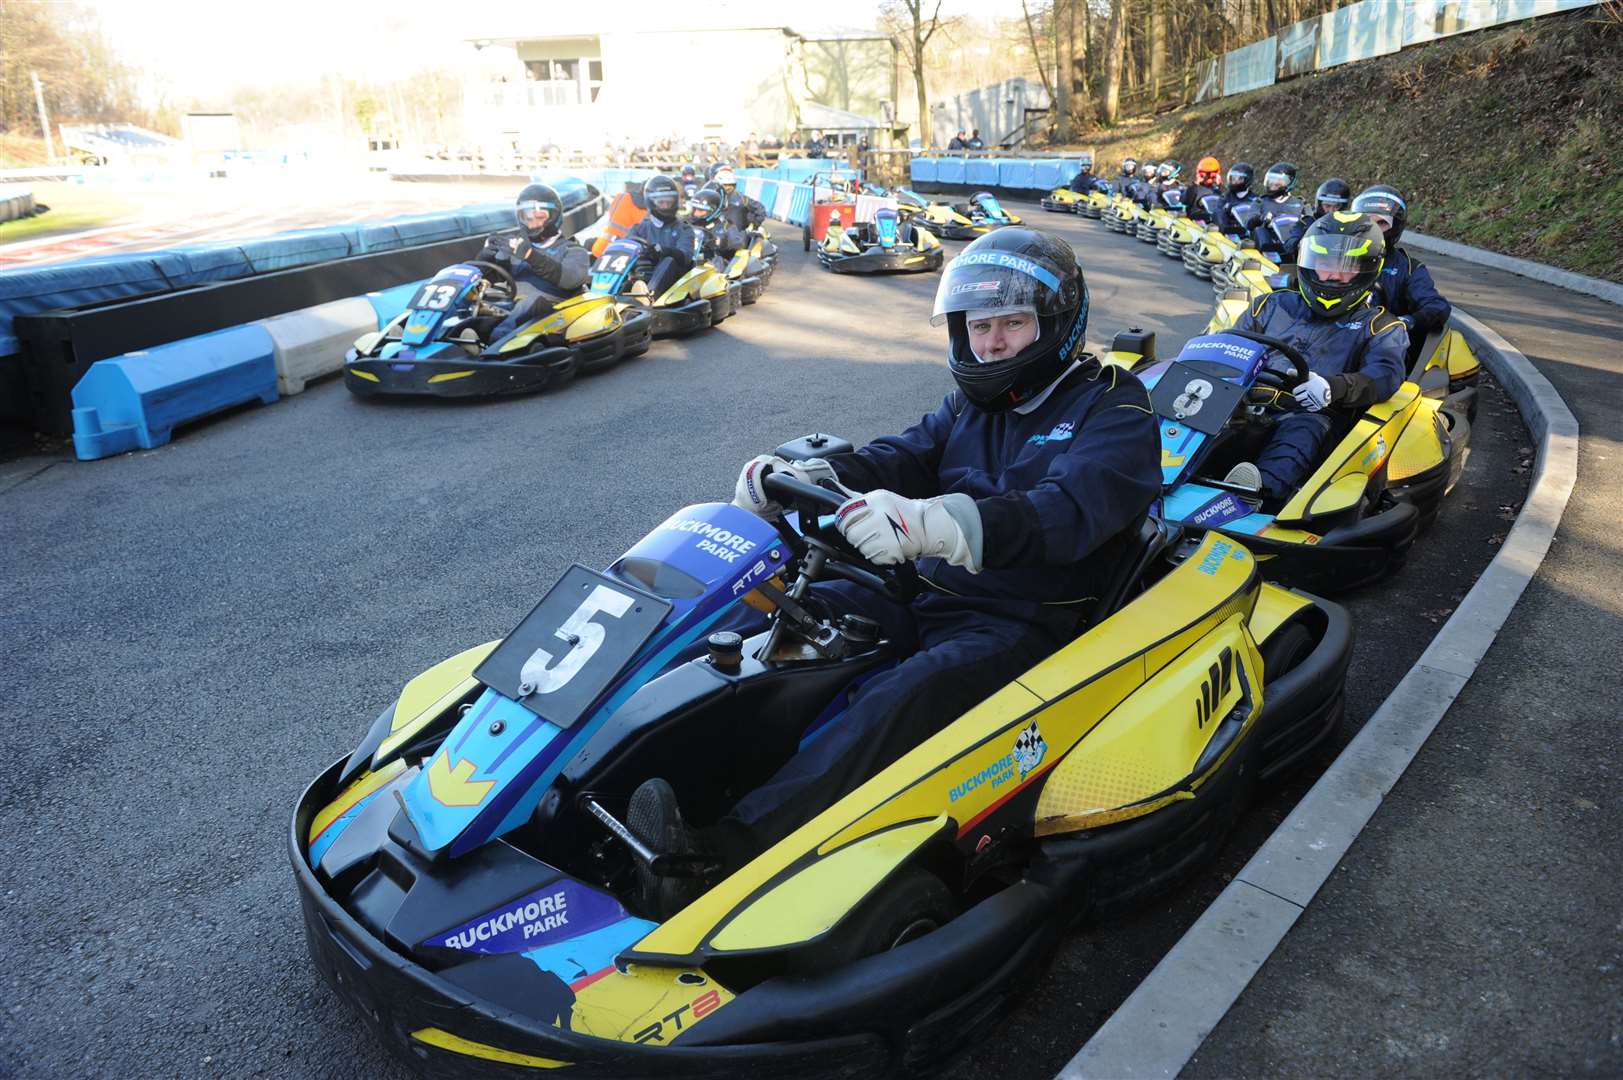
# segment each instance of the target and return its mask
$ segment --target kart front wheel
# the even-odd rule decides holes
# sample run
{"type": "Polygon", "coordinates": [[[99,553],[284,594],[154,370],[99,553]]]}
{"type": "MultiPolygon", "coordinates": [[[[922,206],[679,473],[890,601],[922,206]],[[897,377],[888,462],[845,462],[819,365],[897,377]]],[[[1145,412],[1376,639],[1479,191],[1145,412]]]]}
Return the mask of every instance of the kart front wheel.
{"type": "Polygon", "coordinates": [[[957,905],[951,891],[939,877],[919,867],[911,867],[900,872],[864,901],[860,907],[823,939],[794,959],[792,966],[794,975],[810,975],[834,970],[861,959],[898,948],[943,926],[957,914],[957,905]]]}

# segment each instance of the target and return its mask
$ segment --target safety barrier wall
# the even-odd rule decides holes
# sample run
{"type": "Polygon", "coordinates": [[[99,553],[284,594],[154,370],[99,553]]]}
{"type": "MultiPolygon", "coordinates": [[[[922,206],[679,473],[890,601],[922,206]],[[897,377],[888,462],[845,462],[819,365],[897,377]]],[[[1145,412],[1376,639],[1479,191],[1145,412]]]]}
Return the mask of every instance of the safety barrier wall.
{"type": "Polygon", "coordinates": [[[962,187],[967,188],[998,189],[1022,193],[1045,192],[1068,184],[1081,171],[1081,162],[1075,159],[997,159],[946,157],[938,158],[916,157],[911,161],[910,174],[912,183],[921,189],[962,187]]]}
{"type": "Polygon", "coordinates": [[[128,353],[93,363],[72,390],[73,443],[78,459],[93,460],[137,449],[153,449],[168,442],[175,427],[226,409],[256,401],[267,404],[302,391],[309,380],[338,371],[355,339],[367,332],[381,330],[402,313],[421,281],[414,282],[128,353]]]}

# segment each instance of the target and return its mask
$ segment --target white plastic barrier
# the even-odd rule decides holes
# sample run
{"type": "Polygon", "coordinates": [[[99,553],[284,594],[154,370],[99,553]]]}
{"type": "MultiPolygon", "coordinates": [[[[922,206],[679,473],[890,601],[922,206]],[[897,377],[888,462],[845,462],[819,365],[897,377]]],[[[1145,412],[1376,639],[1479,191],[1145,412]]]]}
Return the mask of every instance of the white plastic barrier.
{"type": "Polygon", "coordinates": [[[898,203],[894,197],[882,197],[866,195],[859,195],[856,202],[856,221],[861,222],[870,222],[874,220],[876,212],[882,208],[897,209],[898,203]]]}
{"type": "Polygon", "coordinates": [[[301,393],[307,381],[341,370],[346,352],[360,335],[378,329],[378,315],[372,304],[364,297],[338,300],[263,320],[260,324],[270,335],[273,343],[278,389],[283,396],[301,393]]]}
{"type": "Polygon", "coordinates": [[[789,220],[790,208],[797,187],[804,186],[781,182],[778,186],[778,194],[773,207],[768,208],[768,212],[774,217],[785,221],[789,220]]]}

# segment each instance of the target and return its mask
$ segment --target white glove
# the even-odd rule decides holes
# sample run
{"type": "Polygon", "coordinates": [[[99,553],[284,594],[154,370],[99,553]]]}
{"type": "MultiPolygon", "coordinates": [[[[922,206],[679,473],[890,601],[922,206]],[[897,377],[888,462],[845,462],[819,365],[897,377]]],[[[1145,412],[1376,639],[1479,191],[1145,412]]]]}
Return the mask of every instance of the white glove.
{"type": "Polygon", "coordinates": [[[1307,411],[1318,412],[1326,408],[1330,402],[1330,387],[1328,381],[1321,375],[1310,372],[1306,381],[1297,386],[1292,392],[1298,404],[1307,411]]]}
{"type": "Polygon", "coordinates": [[[774,455],[759,455],[744,464],[735,486],[734,505],[769,520],[780,516],[783,508],[766,494],[763,481],[768,472],[780,471],[804,482],[814,484],[824,480],[833,481],[841,491],[849,491],[840,484],[833,468],[825,459],[815,458],[793,462],[774,455]]]}
{"type": "Polygon", "coordinates": [[[961,493],[920,500],[909,499],[880,488],[851,499],[839,508],[834,519],[842,535],[868,560],[878,565],[894,565],[922,557],[938,557],[977,574],[982,567],[982,523],[973,499],[961,493]]]}

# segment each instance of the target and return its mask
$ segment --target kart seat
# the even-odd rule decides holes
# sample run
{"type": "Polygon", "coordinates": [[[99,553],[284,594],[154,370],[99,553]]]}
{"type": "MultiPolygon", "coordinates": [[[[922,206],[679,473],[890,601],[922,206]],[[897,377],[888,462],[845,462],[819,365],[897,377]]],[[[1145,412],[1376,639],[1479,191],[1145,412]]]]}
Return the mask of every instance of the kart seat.
{"type": "Polygon", "coordinates": [[[1135,595],[1135,586],[1142,584],[1151,563],[1164,552],[1172,541],[1172,529],[1167,523],[1147,515],[1134,526],[1118,535],[1119,553],[1101,583],[1098,595],[1083,606],[1077,632],[1090,628],[1116,612],[1135,595]]]}

